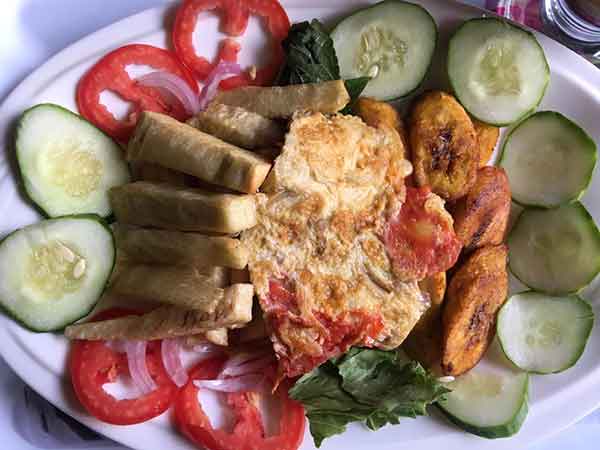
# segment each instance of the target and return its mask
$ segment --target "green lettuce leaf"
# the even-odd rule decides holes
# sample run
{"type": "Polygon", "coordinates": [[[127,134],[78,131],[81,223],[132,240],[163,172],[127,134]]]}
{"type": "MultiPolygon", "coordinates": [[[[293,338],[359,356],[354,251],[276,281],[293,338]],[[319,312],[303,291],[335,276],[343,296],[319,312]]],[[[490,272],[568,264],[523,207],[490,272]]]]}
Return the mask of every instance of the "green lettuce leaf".
{"type": "Polygon", "coordinates": [[[415,417],[427,414],[426,407],[440,399],[449,390],[440,383],[417,362],[404,360],[394,351],[353,348],[343,356],[333,359],[300,378],[290,390],[290,396],[304,405],[315,445],[319,447],[325,438],[344,432],[350,422],[363,422],[370,430],[376,430],[387,424],[398,424],[401,417],[415,417]]]}
{"type": "Polygon", "coordinates": [[[277,80],[277,84],[282,85],[313,83],[340,79],[340,71],[332,39],[318,20],[314,19],[310,22],[306,21],[294,24],[290,29],[287,37],[282,43],[286,58],[277,80]]]}
{"type": "MultiPolygon", "coordinates": [[[[336,52],[331,38],[319,20],[314,20],[297,23],[291,27],[287,37],[282,43],[285,54],[285,61],[276,80],[276,84],[281,85],[302,84],[328,81],[340,79],[340,71],[336,52]]],[[[351,100],[349,104],[341,112],[345,114],[352,114],[352,106],[364,89],[370,79],[369,77],[360,77],[344,81],[351,100]]]]}

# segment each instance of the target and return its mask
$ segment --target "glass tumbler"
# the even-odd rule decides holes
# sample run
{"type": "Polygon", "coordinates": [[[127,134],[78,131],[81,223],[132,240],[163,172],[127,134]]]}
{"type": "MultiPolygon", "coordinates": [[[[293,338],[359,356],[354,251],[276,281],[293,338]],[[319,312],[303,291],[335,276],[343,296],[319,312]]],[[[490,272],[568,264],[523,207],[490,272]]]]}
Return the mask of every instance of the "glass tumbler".
{"type": "Polygon", "coordinates": [[[488,0],[486,6],[501,15],[540,30],[575,50],[587,58],[595,64],[600,64],[600,0],[488,0]]]}

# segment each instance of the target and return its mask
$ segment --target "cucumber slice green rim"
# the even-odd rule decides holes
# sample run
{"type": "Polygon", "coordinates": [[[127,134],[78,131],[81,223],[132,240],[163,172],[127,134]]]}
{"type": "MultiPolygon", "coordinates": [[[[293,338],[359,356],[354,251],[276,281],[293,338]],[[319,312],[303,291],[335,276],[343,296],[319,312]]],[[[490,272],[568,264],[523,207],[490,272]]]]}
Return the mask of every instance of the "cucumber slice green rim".
{"type": "Polygon", "coordinates": [[[522,119],[534,111],[543,98],[550,80],[550,68],[542,48],[533,33],[504,19],[487,17],[467,20],[458,28],[450,39],[447,64],[447,71],[451,87],[459,101],[470,114],[481,122],[500,127],[509,125],[522,119]]]}
{"type": "Polygon", "coordinates": [[[546,208],[551,208],[580,199],[589,186],[597,160],[597,148],[592,138],[578,125],[560,113],[552,111],[541,111],[531,115],[516,125],[506,138],[501,151],[500,164],[505,169],[510,182],[513,201],[523,206],[536,206],[546,208]]]}
{"type": "Polygon", "coordinates": [[[89,314],[106,288],[115,264],[116,246],[111,229],[100,216],[92,214],[81,214],[49,219],[14,231],[0,241],[0,309],[27,329],[36,332],[61,331],[68,325],[89,314]]]}
{"type": "Polygon", "coordinates": [[[542,374],[559,373],[575,365],[583,353],[594,324],[594,314],[590,304],[576,295],[560,297],[551,296],[533,291],[528,291],[512,295],[500,310],[497,323],[498,338],[505,354],[517,367],[531,373],[542,374]]]}
{"type": "Polygon", "coordinates": [[[590,214],[580,202],[576,201],[554,209],[528,208],[521,213],[508,237],[509,257],[509,266],[512,273],[524,284],[534,290],[549,294],[560,295],[578,292],[590,283],[600,271],[600,233],[590,214]]]}
{"type": "Polygon", "coordinates": [[[53,104],[45,103],[36,105],[24,111],[18,122],[15,137],[15,146],[22,187],[27,196],[43,214],[49,217],[58,217],[73,214],[96,214],[106,217],[112,214],[108,198],[108,190],[112,187],[128,183],[130,179],[129,170],[123,151],[111,138],[85,119],[63,107],[53,104]]]}
{"type": "Polygon", "coordinates": [[[342,79],[349,79],[367,76],[371,78],[362,95],[388,101],[405,97],[417,90],[425,78],[431,66],[438,39],[437,24],[429,12],[420,5],[399,0],[386,0],[354,12],[340,21],[334,28],[331,33],[339,63],[342,79]]]}
{"type": "Polygon", "coordinates": [[[496,339],[490,347],[483,361],[464,375],[458,377],[446,386],[453,391],[446,394],[444,399],[437,403],[438,409],[453,423],[467,432],[489,439],[503,438],[511,436],[518,432],[525,420],[528,412],[529,373],[517,370],[503,353],[496,339]]]}

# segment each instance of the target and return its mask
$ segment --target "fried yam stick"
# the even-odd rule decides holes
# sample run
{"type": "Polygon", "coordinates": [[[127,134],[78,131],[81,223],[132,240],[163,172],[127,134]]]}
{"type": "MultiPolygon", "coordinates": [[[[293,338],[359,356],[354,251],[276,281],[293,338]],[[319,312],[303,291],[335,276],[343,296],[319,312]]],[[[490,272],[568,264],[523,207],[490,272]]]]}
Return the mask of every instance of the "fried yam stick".
{"type": "Polygon", "coordinates": [[[237,284],[228,289],[228,296],[232,301],[222,301],[214,311],[187,310],[169,306],[162,307],[140,316],[133,315],[110,320],[72,325],[65,328],[65,336],[70,339],[104,340],[119,339],[152,340],[202,333],[225,327],[238,327],[250,322],[252,315],[253,286],[237,284]]]}
{"type": "Polygon", "coordinates": [[[189,125],[201,131],[212,135],[222,140],[246,149],[268,148],[282,145],[284,137],[283,128],[275,121],[239,107],[215,103],[211,103],[208,108],[187,121],[189,125]]]}
{"type": "Polygon", "coordinates": [[[216,345],[223,346],[228,346],[229,342],[229,330],[226,328],[219,328],[219,329],[207,331],[206,333],[194,334],[195,335],[186,336],[185,341],[184,340],[186,346],[191,347],[208,342],[216,345]]]}
{"type": "Polygon", "coordinates": [[[247,265],[248,257],[248,251],[240,240],[227,237],[213,236],[207,236],[195,233],[141,228],[117,223],[113,230],[118,250],[123,252],[127,259],[135,262],[180,265],[205,266],[213,265],[241,269],[247,265]]]}
{"type": "Polygon", "coordinates": [[[193,309],[211,311],[217,308],[218,304],[228,299],[227,289],[222,288],[224,281],[220,275],[206,275],[194,267],[161,266],[157,265],[133,265],[124,270],[111,282],[111,292],[125,296],[154,302],[172,305],[187,309],[193,309]]]}
{"type": "Polygon", "coordinates": [[[127,153],[127,160],[154,163],[173,170],[194,176],[206,182],[229,188],[239,192],[256,193],[266,177],[271,167],[270,162],[253,153],[230,144],[165,115],[152,112],[143,112],[128,146],[127,153]]]}
{"type": "Polygon", "coordinates": [[[333,114],[344,108],[350,100],[348,93],[342,80],[317,83],[284,86],[264,87],[249,86],[220,92],[214,102],[227,105],[240,107],[258,114],[267,118],[288,118],[298,111],[305,111],[320,112],[326,114],[333,114]]]}
{"type": "Polygon", "coordinates": [[[254,196],[248,195],[217,194],[198,189],[182,188],[146,182],[136,182],[113,188],[109,191],[109,199],[118,222],[135,225],[162,228],[171,230],[188,231],[199,231],[221,233],[235,233],[253,227],[256,223],[256,206],[254,196]]]}

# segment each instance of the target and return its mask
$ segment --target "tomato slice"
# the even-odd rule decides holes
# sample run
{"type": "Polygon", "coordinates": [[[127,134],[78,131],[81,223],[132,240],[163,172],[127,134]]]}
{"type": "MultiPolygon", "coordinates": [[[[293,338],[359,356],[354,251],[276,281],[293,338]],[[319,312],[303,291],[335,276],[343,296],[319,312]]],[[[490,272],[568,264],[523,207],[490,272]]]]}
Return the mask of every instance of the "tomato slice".
{"type": "MultiPolygon", "coordinates": [[[[95,417],[107,423],[119,425],[129,425],[143,422],[161,414],[168,409],[174,400],[177,388],[171,380],[162,365],[160,346],[160,341],[149,342],[146,361],[150,374],[159,387],[152,392],[134,399],[128,399],[118,400],[104,390],[103,385],[115,380],[119,374],[128,373],[128,369],[126,356],[113,350],[106,345],[104,341],[93,341],[79,340],[73,342],[69,360],[69,366],[72,384],[77,397],[86,410],[95,417]]],[[[104,312],[95,317],[99,321],[130,314],[131,311],[113,309],[104,312]]]]}
{"type": "Polygon", "coordinates": [[[279,397],[282,405],[278,435],[266,437],[259,410],[256,405],[256,393],[249,392],[243,393],[226,393],[227,403],[232,409],[235,416],[235,425],[231,433],[221,429],[214,429],[198,400],[198,389],[193,385],[193,380],[202,379],[215,379],[225,361],[225,358],[213,358],[201,362],[192,369],[188,383],[179,391],[175,404],[175,417],[177,425],[183,434],[200,447],[210,450],[296,450],[300,445],[304,435],[305,420],[303,407],[297,402],[289,398],[288,393],[289,383],[281,383],[275,394],[279,397]]]}
{"type": "Polygon", "coordinates": [[[415,188],[408,186],[407,190],[406,199],[398,214],[387,223],[384,232],[384,242],[387,250],[392,260],[394,273],[405,281],[420,280],[428,276],[445,271],[454,265],[460,253],[462,246],[455,233],[450,219],[445,211],[427,207],[426,203],[431,193],[428,187],[415,188]]]}
{"type": "Polygon", "coordinates": [[[269,293],[260,300],[268,324],[277,345],[280,368],[287,377],[294,377],[306,373],[331,358],[344,353],[353,345],[370,347],[375,343],[375,339],[385,327],[380,314],[367,311],[360,308],[339,312],[333,317],[314,309],[311,314],[302,313],[302,308],[299,307],[293,283],[285,279],[269,280],[269,293]],[[310,355],[303,352],[299,344],[303,335],[316,336],[322,350],[320,355],[310,355]],[[309,328],[311,333],[301,333],[309,328]],[[309,318],[314,315],[314,319],[309,318]]]}
{"type": "Polygon", "coordinates": [[[130,65],[147,65],[161,71],[165,71],[176,75],[185,80],[194,92],[198,92],[198,85],[188,70],[179,62],[173,52],[145,44],[131,44],[119,48],[109,53],[99,60],[83,77],[77,85],[76,99],[79,111],[88,120],[119,141],[126,141],[132,132],[140,112],[146,110],[168,114],[180,120],[186,120],[187,116],[182,105],[166,101],[157,89],[141,86],[127,74],[126,67],[130,65]],[[133,110],[125,120],[118,120],[100,101],[100,94],[104,91],[111,91],[125,100],[133,103],[133,110]]]}
{"type": "Polygon", "coordinates": [[[178,10],[172,34],[172,38],[175,51],[181,60],[202,79],[206,78],[220,60],[236,61],[240,47],[237,42],[229,38],[223,40],[218,54],[214,61],[210,61],[204,57],[196,54],[193,44],[193,33],[196,27],[199,12],[217,9],[221,12],[222,31],[230,36],[238,36],[243,34],[247,27],[249,14],[257,15],[266,21],[267,28],[272,38],[271,58],[268,64],[257,71],[255,79],[246,73],[223,80],[219,86],[223,89],[229,89],[250,84],[255,85],[265,85],[271,83],[278,72],[283,60],[284,55],[281,43],[286,37],[290,27],[290,21],[284,9],[277,0],[186,0],[178,10]]]}

